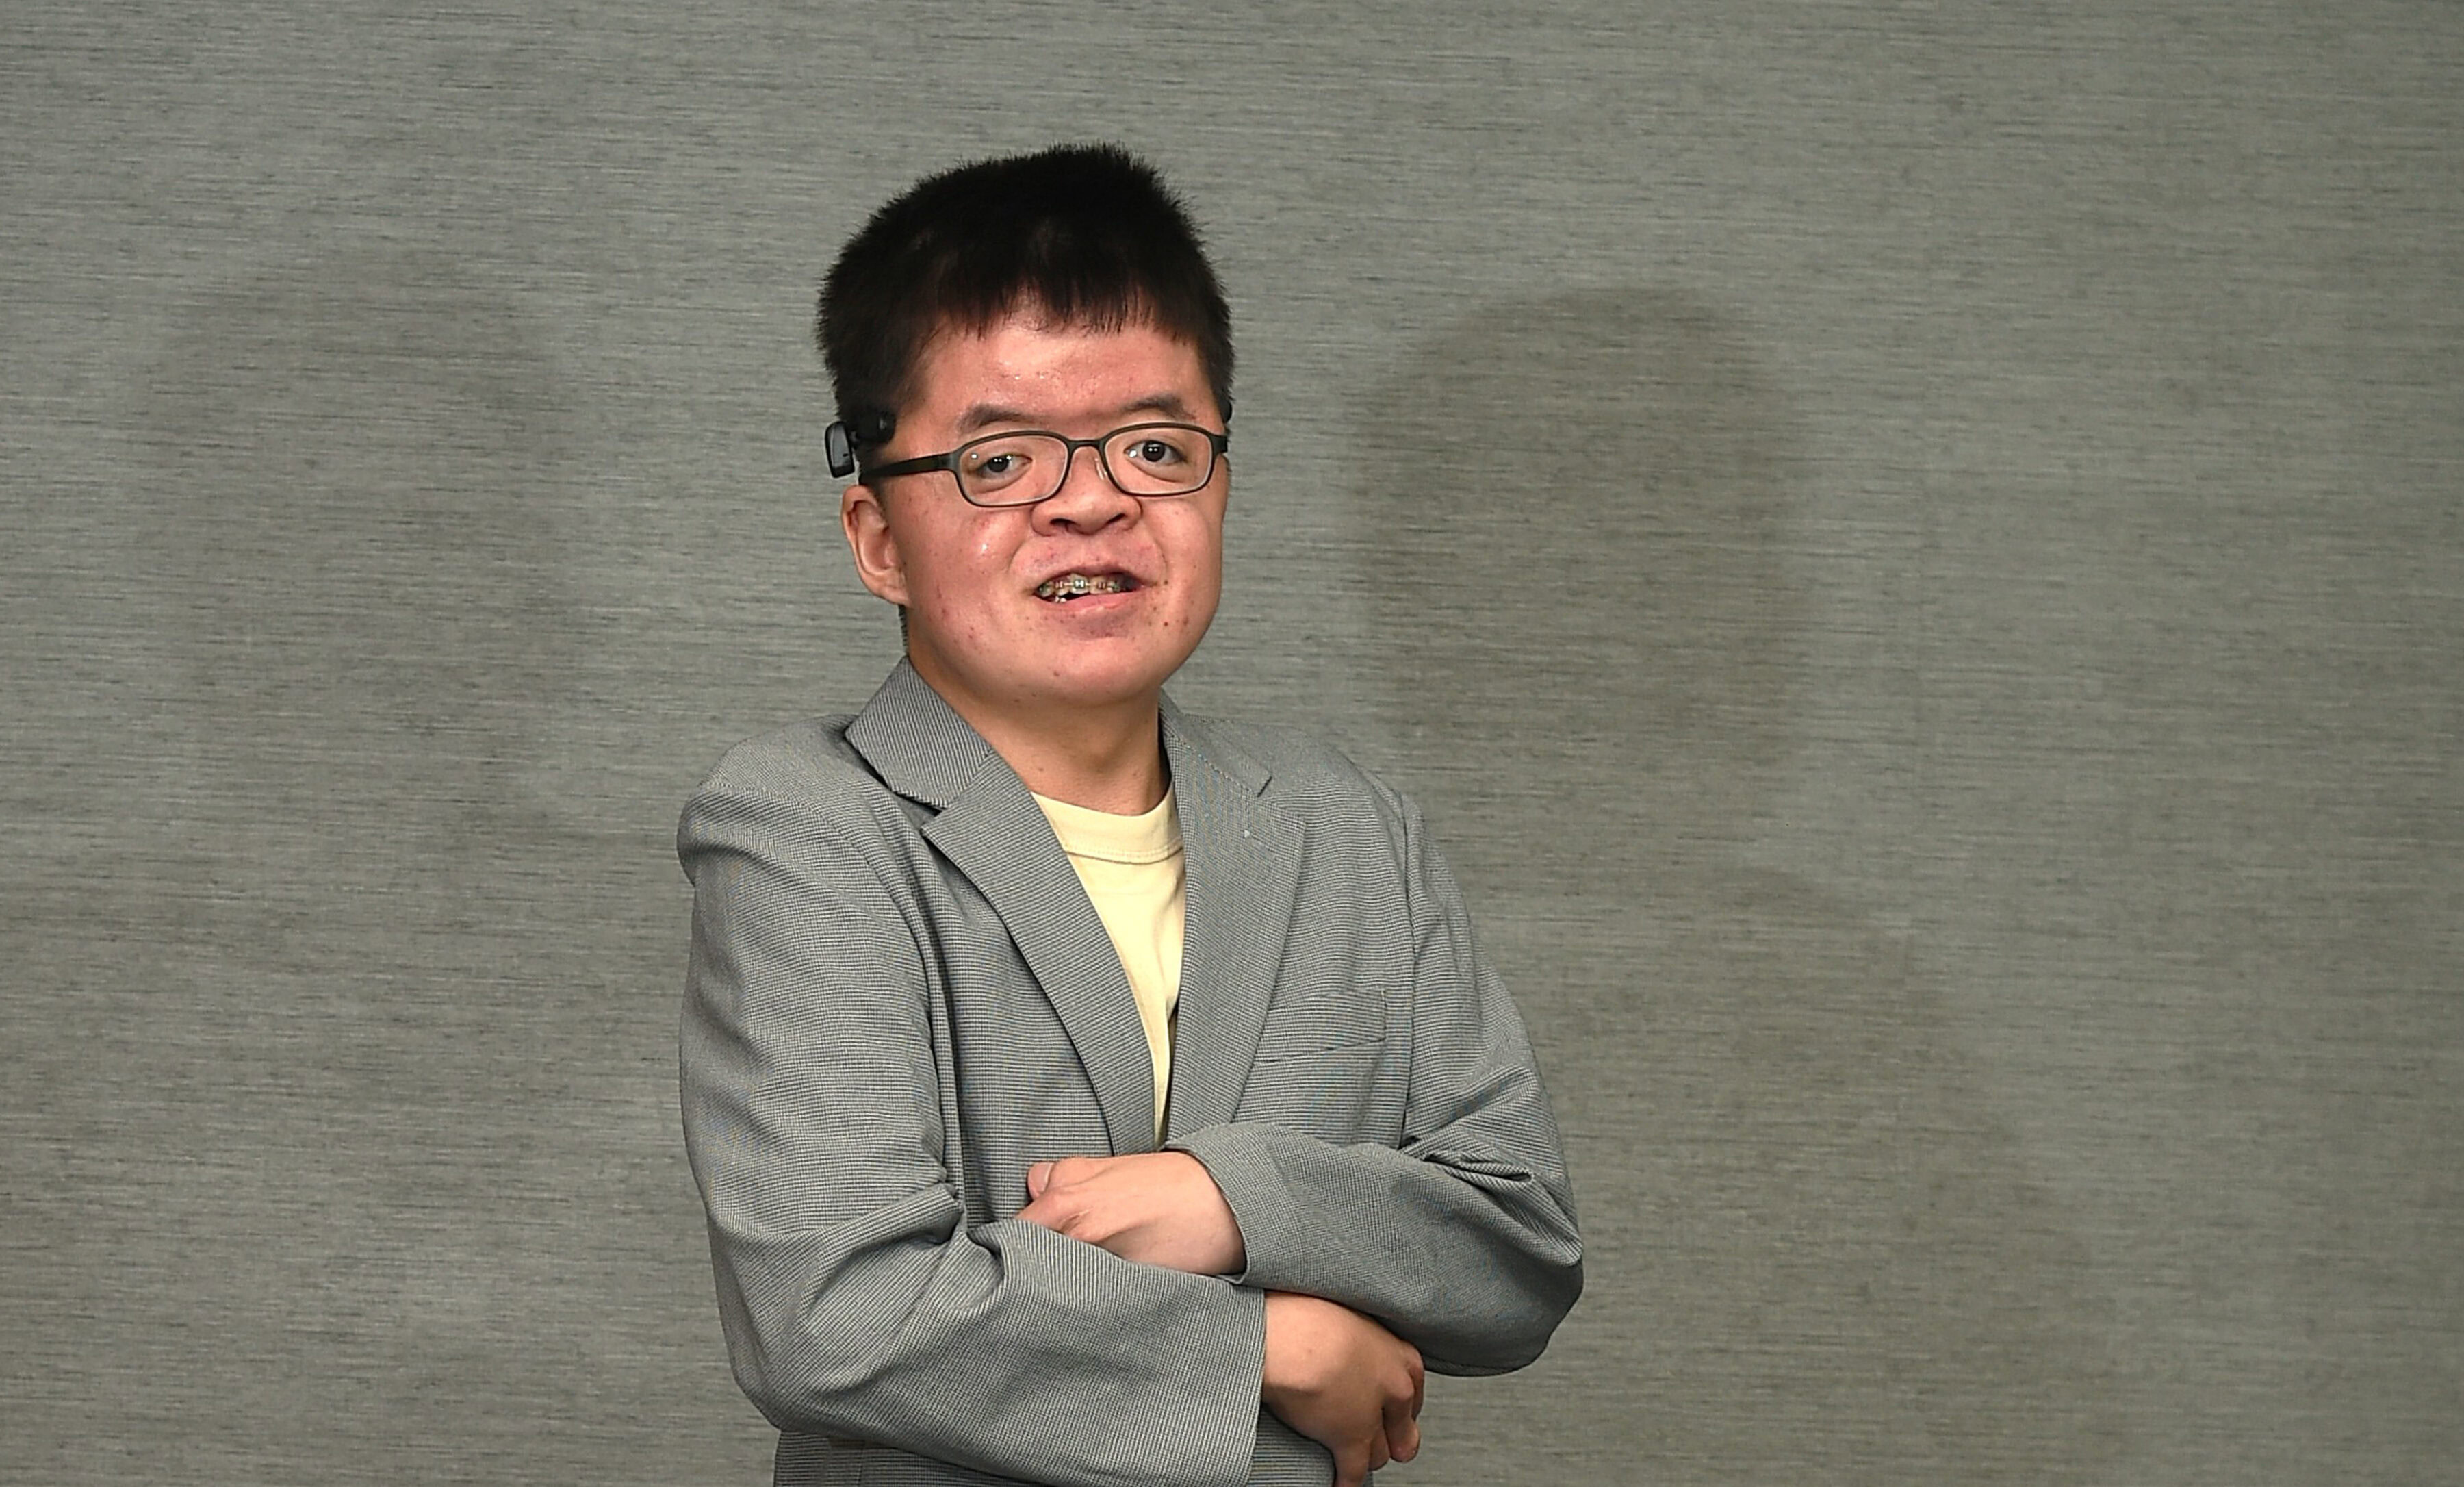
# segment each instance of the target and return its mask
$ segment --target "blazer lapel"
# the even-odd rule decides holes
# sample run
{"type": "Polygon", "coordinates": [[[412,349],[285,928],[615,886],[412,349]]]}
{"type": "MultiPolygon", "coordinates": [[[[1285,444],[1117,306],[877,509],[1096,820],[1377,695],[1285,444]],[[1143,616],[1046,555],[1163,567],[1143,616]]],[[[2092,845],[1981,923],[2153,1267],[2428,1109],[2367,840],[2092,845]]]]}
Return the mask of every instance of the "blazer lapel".
{"type": "Polygon", "coordinates": [[[1272,998],[1296,899],[1302,854],[1301,828],[1261,798],[1268,778],[1262,766],[1210,737],[1165,699],[1164,740],[1173,778],[1186,870],[1185,944],[1172,1061],[1169,1134],[1228,1121],[1237,1110],[1272,998]]]}
{"type": "Polygon", "coordinates": [[[1014,770],[903,660],[846,735],[891,788],[938,811],[921,827],[924,835],[963,874],[999,914],[1067,1032],[1098,1100],[1113,1155],[1155,1149],[1153,1057],[1118,954],[1040,807],[1014,770]]]}

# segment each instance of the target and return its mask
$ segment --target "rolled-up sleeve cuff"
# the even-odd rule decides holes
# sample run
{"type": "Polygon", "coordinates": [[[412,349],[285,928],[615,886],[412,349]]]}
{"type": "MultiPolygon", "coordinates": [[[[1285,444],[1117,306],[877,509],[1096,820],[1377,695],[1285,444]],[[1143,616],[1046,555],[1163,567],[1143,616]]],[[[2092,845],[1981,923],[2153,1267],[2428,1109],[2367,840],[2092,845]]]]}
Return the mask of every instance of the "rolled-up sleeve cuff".
{"type": "Polygon", "coordinates": [[[1228,1277],[1237,1284],[1261,1289],[1288,1289],[1303,1240],[1291,1191],[1269,1147],[1266,1134],[1276,1128],[1258,1124],[1228,1123],[1210,1126],[1177,1138],[1167,1144],[1199,1160],[1218,1186],[1236,1220],[1245,1253],[1244,1270],[1228,1277]]]}

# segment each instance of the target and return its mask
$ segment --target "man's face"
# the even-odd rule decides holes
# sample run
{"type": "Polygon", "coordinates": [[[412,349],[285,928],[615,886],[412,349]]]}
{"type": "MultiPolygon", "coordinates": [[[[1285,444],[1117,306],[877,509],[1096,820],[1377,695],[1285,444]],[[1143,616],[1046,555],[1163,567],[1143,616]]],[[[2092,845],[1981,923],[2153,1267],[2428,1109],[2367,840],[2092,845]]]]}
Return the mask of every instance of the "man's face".
{"type": "MultiPolygon", "coordinates": [[[[1142,499],[1115,488],[1091,449],[1076,452],[1061,492],[1037,506],[985,509],[965,502],[949,473],[932,472],[851,486],[843,499],[843,522],[863,581],[871,591],[908,609],[908,653],[917,671],[970,720],[1050,721],[1066,709],[1152,702],[1164,681],[1193,652],[1217,610],[1228,468],[1221,460],[1207,486],[1188,496],[1142,499]],[[1042,597],[1038,588],[1075,573],[1119,588],[1063,599],[1042,597]]],[[[1221,431],[1223,424],[1193,347],[1146,324],[1107,331],[1048,323],[1033,313],[1015,313],[981,333],[943,333],[920,356],[916,392],[878,462],[939,454],[990,433],[1038,428],[1084,439],[1139,421],[1183,421],[1221,431]]]]}

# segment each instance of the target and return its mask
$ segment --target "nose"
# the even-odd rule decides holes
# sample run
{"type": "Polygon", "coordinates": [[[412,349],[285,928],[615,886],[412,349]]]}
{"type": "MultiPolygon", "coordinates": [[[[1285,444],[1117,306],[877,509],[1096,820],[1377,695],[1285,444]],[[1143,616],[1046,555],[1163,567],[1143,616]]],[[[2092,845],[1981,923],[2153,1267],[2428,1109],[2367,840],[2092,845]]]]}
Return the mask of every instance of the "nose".
{"type": "Polygon", "coordinates": [[[1037,530],[1095,531],[1120,521],[1134,521],[1142,508],[1138,499],[1119,489],[1105,471],[1099,448],[1086,447],[1070,450],[1061,488],[1051,497],[1030,509],[1037,530]]]}

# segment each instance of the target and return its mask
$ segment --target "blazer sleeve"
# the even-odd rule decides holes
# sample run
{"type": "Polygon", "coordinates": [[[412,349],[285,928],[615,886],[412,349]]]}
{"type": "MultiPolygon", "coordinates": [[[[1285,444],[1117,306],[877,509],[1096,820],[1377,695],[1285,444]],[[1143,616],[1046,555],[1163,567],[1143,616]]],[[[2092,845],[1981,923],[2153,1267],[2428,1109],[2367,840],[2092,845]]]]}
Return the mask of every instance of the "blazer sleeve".
{"type": "Polygon", "coordinates": [[[1012,1220],[969,1225],[945,1155],[955,1101],[917,895],[893,889],[902,869],[883,826],[858,811],[706,787],[684,810],[678,854],[694,887],[693,940],[681,1037],[682,1113],[689,1156],[707,1212],[723,1325],[737,1379],[759,1409],[781,1430],[860,1438],[994,1474],[1073,1487],[1120,1487],[1161,1480],[1231,1486],[1247,1480],[1257,1435],[1264,1302],[1257,1291],[1119,1259],[1101,1249],[1012,1220]]]}
{"type": "Polygon", "coordinates": [[[1498,978],[1476,948],[1461,892],[1409,800],[1390,795],[1401,822],[1401,856],[1414,940],[1409,1086],[1402,1143],[1335,1144],[1272,1122],[1234,1122],[1194,1131],[1171,1143],[1205,1164],[1233,1209],[1247,1253],[1243,1286],[1313,1294],[1374,1316],[1419,1348],[1431,1370],[1461,1375],[1504,1372],[1535,1361],[1582,1289],[1581,1246],[1557,1130],[1520,1018],[1498,978]]]}

